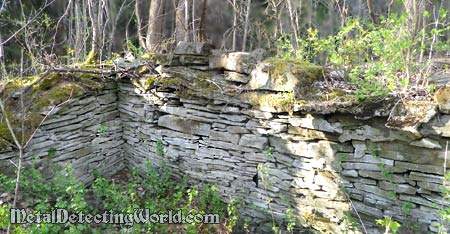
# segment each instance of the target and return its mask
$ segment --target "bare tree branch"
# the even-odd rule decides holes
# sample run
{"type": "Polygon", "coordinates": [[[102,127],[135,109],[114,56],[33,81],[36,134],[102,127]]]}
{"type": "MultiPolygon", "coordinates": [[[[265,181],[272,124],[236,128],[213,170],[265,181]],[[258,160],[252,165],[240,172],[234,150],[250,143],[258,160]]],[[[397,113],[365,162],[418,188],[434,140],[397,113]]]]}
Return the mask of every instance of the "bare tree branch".
{"type": "Polygon", "coordinates": [[[7,43],[18,35],[20,32],[26,28],[33,22],[37,19],[37,17],[41,15],[45,9],[46,8],[50,5],[56,1],[57,0],[53,0],[50,2],[46,1],[45,5],[39,9],[39,10],[28,22],[6,39],[4,41],[0,42],[0,46],[1,46],[7,43]]]}

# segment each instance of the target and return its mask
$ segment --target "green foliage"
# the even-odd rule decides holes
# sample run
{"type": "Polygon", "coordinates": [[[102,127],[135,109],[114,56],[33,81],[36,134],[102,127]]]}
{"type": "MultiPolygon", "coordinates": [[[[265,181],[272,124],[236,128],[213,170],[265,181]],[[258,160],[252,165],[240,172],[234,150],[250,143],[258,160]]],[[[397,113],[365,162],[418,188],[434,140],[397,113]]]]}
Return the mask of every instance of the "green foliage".
{"type": "Polygon", "coordinates": [[[290,35],[285,34],[280,36],[277,41],[277,51],[276,56],[280,58],[285,58],[283,59],[291,58],[294,54],[295,52],[293,48],[292,47],[292,43],[290,37],[290,35]]]}
{"type": "MultiPolygon", "coordinates": [[[[284,224],[282,224],[275,220],[275,214],[271,207],[273,199],[268,196],[264,202],[267,204],[267,209],[263,210],[263,212],[271,216],[272,220],[271,226],[273,233],[279,233],[282,231],[282,227],[286,228],[285,230],[289,232],[289,233],[293,233],[296,225],[297,216],[294,214],[294,210],[290,209],[286,210],[286,213],[283,214],[284,224]]],[[[270,163],[275,161],[273,154],[273,148],[270,146],[266,146],[263,151],[266,161],[265,163],[259,163],[257,167],[257,172],[261,180],[262,184],[264,190],[268,191],[271,186],[274,186],[270,180],[270,163]]]]}
{"type": "Polygon", "coordinates": [[[238,221],[239,215],[238,213],[241,207],[242,207],[243,201],[241,200],[231,200],[227,207],[227,216],[229,217],[226,224],[226,227],[231,230],[237,223],[238,221]]]}
{"type": "MultiPolygon", "coordinates": [[[[448,207],[441,206],[438,212],[440,216],[440,221],[441,222],[436,225],[440,234],[446,234],[450,231],[449,227],[450,221],[450,207],[446,206],[448,207]]],[[[450,181],[450,172],[449,172],[445,174],[443,184],[440,188],[443,195],[443,199],[446,201],[450,201],[450,186],[449,188],[448,184],[450,181]]]]}
{"type": "Polygon", "coordinates": [[[350,211],[344,211],[345,216],[344,217],[343,222],[344,220],[345,226],[344,233],[353,233],[357,232],[360,228],[361,225],[358,220],[351,216],[350,211]]]}
{"type": "MultiPolygon", "coordinates": [[[[337,71],[345,71],[347,78],[359,88],[354,91],[358,101],[363,101],[369,97],[383,98],[390,92],[402,91],[417,83],[427,75],[427,69],[430,65],[429,63],[417,58],[430,50],[439,52],[448,48],[448,43],[434,43],[434,35],[442,36],[449,31],[449,26],[443,27],[439,26],[437,30],[425,28],[421,29],[419,37],[406,27],[408,18],[406,14],[398,15],[392,14],[387,18],[381,17],[379,25],[356,18],[350,18],[346,20],[346,24],[334,35],[319,39],[319,33],[317,29],[309,28],[303,38],[298,39],[298,48],[294,50],[291,44],[292,35],[283,35],[279,38],[277,46],[278,57],[294,57],[306,61],[313,61],[321,63],[330,63],[337,71]],[[420,74],[415,77],[411,74],[420,74]],[[410,81],[414,78],[416,83],[410,81]]],[[[441,20],[444,20],[447,14],[447,10],[442,9],[440,13],[441,20]]]]}
{"type": "MultiPolygon", "coordinates": [[[[52,209],[66,209],[70,212],[91,212],[93,211],[85,200],[87,191],[83,184],[72,175],[72,169],[70,164],[66,165],[64,169],[57,174],[49,178],[38,170],[34,161],[31,167],[22,171],[20,188],[21,186],[22,195],[25,202],[33,207],[33,212],[48,212],[52,209]]],[[[73,230],[89,230],[87,224],[72,224],[68,223],[63,225],[49,224],[29,224],[24,231],[20,225],[13,225],[13,233],[83,233],[81,232],[69,232],[64,229],[73,230]]],[[[0,175],[0,189],[4,191],[13,192],[14,190],[15,178],[10,178],[4,175],[0,175]]],[[[7,227],[9,223],[9,219],[4,219],[0,218],[0,227],[7,227]]],[[[9,208],[6,215],[4,212],[5,206],[0,207],[0,217],[9,217],[9,208]]],[[[47,157],[52,157],[55,151],[51,149],[47,157]]]]}
{"type": "Polygon", "coordinates": [[[286,211],[285,218],[287,221],[287,226],[286,228],[289,233],[293,233],[296,223],[296,217],[293,210],[291,209],[289,209],[286,211]]]}
{"type": "Polygon", "coordinates": [[[101,136],[100,137],[105,135],[108,130],[108,127],[105,125],[100,125],[97,129],[97,136],[101,136]]]}
{"type": "Polygon", "coordinates": [[[411,202],[407,201],[408,202],[404,202],[402,206],[402,212],[405,214],[409,214],[411,209],[412,207],[413,209],[413,204],[411,202]]]}
{"type": "Polygon", "coordinates": [[[126,47],[128,48],[128,52],[130,52],[134,55],[139,57],[140,56],[145,52],[143,48],[140,47],[135,45],[132,40],[127,40],[126,43],[126,47]]]}
{"type": "Polygon", "coordinates": [[[396,221],[392,220],[390,217],[386,217],[385,215],[384,219],[380,219],[376,220],[377,225],[381,225],[382,226],[385,228],[385,232],[383,232],[387,234],[389,233],[394,234],[398,233],[398,229],[399,229],[401,225],[396,221]]]}

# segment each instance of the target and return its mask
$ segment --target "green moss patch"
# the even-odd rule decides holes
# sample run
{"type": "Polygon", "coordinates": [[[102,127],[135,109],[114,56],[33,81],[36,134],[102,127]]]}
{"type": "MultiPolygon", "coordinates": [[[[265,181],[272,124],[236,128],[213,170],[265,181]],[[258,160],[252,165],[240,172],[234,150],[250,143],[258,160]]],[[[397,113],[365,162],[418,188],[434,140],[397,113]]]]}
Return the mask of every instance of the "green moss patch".
{"type": "Polygon", "coordinates": [[[65,83],[54,87],[48,91],[41,93],[43,97],[39,99],[34,106],[34,107],[38,109],[43,108],[50,106],[54,106],[59,104],[65,101],[71,97],[76,97],[82,95],[85,91],[85,89],[78,84],[70,83],[65,83]]]}
{"type": "Polygon", "coordinates": [[[169,54],[151,53],[145,53],[139,58],[152,61],[154,64],[163,65],[170,65],[172,62],[173,55],[169,54]]]}
{"type": "Polygon", "coordinates": [[[289,92],[279,93],[268,93],[250,92],[248,93],[243,93],[240,97],[243,102],[249,103],[254,106],[264,111],[273,112],[292,112],[294,105],[296,102],[293,93],[289,92]]]}

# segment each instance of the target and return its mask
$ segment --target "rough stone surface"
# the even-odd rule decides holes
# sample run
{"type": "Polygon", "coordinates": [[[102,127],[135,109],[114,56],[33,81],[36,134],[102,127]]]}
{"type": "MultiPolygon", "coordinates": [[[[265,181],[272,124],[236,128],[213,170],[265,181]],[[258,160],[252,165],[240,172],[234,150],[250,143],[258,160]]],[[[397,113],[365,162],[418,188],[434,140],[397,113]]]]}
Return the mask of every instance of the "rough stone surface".
{"type": "Polygon", "coordinates": [[[158,126],[164,127],[181,132],[189,134],[196,135],[208,136],[212,125],[208,124],[202,123],[198,121],[182,118],[172,115],[163,115],[165,116],[161,116],[158,120],[158,126]]]}

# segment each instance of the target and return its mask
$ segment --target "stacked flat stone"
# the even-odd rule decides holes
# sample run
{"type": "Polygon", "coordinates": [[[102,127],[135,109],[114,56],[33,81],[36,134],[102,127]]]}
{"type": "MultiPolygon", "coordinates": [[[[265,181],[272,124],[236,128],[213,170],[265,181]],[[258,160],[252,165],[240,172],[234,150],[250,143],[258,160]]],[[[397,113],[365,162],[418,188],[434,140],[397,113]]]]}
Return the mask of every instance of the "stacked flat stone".
{"type": "MultiPolygon", "coordinates": [[[[68,163],[72,163],[72,170],[75,176],[88,185],[94,178],[94,171],[101,175],[109,176],[126,167],[123,152],[122,128],[118,106],[117,85],[113,82],[109,82],[101,92],[77,98],[63,108],[54,112],[43,124],[25,151],[24,159],[26,163],[30,163],[37,158],[43,161],[47,160],[51,160],[52,164],[44,164],[47,168],[40,168],[45,171],[52,170],[55,163],[63,166],[68,163]],[[55,149],[57,154],[52,158],[47,158],[48,153],[51,149],[55,149]],[[102,127],[104,131],[99,131],[102,127]]],[[[6,171],[12,166],[9,160],[17,161],[17,152],[12,151],[0,153],[0,171],[6,171]]]]}

